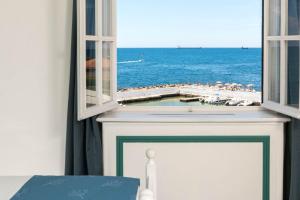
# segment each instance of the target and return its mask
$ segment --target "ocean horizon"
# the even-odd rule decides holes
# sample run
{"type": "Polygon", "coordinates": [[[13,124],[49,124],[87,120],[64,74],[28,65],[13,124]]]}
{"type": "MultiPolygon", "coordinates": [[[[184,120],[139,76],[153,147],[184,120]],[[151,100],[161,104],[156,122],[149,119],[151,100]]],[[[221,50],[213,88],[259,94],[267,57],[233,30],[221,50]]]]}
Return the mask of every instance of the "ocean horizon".
{"type": "Polygon", "coordinates": [[[169,84],[214,84],[218,81],[225,83],[234,83],[246,85],[250,84],[254,85],[255,90],[261,91],[262,61],[262,48],[219,48],[181,47],[179,48],[118,48],[118,59],[117,63],[118,71],[118,89],[142,87],[169,84]]]}

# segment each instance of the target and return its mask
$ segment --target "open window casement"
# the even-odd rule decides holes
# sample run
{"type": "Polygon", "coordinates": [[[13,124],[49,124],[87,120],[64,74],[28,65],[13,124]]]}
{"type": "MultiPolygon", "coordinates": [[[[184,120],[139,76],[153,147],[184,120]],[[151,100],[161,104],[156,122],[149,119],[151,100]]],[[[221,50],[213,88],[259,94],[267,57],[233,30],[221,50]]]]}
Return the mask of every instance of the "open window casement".
{"type": "Polygon", "coordinates": [[[299,97],[299,76],[300,30],[300,0],[265,0],[264,5],[264,101],[263,106],[267,108],[295,118],[300,118],[299,97]]]}
{"type": "Polygon", "coordinates": [[[77,0],[78,37],[77,42],[77,46],[78,50],[77,54],[78,60],[77,68],[78,100],[78,121],[104,112],[113,109],[118,105],[116,99],[116,89],[117,87],[116,78],[116,23],[115,0],[77,0]]]}
{"type": "MultiPolygon", "coordinates": [[[[116,94],[117,83],[116,54],[116,4],[115,0],[77,0],[78,10],[78,65],[77,69],[78,77],[77,81],[78,87],[78,119],[81,120],[99,114],[117,107],[116,94]]],[[[267,108],[296,118],[300,118],[299,97],[299,87],[300,27],[300,0],[264,0],[264,65],[264,95],[263,106],[267,108]]]]}

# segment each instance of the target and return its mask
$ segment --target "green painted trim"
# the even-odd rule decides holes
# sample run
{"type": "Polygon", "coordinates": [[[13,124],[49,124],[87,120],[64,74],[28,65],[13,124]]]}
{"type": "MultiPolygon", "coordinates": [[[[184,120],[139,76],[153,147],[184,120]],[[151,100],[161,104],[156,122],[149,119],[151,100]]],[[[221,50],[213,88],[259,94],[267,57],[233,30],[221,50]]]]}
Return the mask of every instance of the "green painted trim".
{"type": "Polygon", "coordinates": [[[270,176],[270,137],[266,137],[262,142],[263,142],[263,200],[269,200],[270,192],[269,184],[270,176]]]}
{"type": "Polygon", "coordinates": [[[117,160],[116,164],[117,176],[123,176],[123,149],[124,143],[201,143],[205,142],[216,143],[242,143],[240,142],[247,143],[262,143],[263,145],[263,192],[262,196],[263,196],[262,200],[269,200],[269,196],[270,186],[269,182],[270,170],[270,136],[117,136],[116,138],[117,142],[116,147],[116,156],[117,160]]]}

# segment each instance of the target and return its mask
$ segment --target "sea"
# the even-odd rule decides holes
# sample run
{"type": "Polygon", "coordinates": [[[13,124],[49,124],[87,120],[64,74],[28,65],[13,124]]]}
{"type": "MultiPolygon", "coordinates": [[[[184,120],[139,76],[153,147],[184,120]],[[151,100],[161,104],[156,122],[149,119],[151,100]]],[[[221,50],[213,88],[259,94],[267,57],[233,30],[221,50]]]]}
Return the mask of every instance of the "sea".
{"type": "Polygon", "coordinates": [[[218,80],[223,83],[252,84],[257,91],[261,91],[262,71],[262,52],[261,48],[118,48],[118,57],[117,61],[118,73],[118,89],[131,88],[160,85],[165,84],[192,84],[196,83],[207,84],[215,84],[218,80]]]}

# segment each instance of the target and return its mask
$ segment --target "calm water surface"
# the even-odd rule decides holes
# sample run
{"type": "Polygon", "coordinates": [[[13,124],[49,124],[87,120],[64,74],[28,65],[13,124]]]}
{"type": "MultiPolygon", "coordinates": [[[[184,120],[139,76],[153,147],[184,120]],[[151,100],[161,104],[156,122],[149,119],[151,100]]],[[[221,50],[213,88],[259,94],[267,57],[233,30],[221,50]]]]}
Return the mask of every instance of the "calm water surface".
{"type": "Polygon", "coordinates": [[[262,72],[261,68],[261,48],[255,48],[243,49],[239,48],[118,48],[118,89],[165,84],[184,83],[215,83],[216,81],[220,81],[226,83],[254,84],[256,90],[261,90],[261,76],[262,72]]]}

